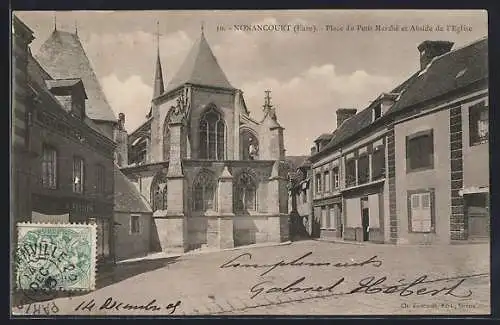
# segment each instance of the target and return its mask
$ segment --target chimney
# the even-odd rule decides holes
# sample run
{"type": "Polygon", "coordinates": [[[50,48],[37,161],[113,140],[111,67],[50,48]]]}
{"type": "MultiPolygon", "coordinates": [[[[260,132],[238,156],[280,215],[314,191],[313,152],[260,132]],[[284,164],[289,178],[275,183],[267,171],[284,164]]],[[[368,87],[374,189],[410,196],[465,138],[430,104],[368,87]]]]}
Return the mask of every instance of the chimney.
{"type": "Polygon", "coordinates": [[[355,115],[357,113],[357,109],[344,108],[340,108],[336,110],[337,120],[337,128],[341,126],[340,125],[348,119],[355,115]]]}
{"type": "Polygon", "coordinates": [[[450,51],[454,43],[447,41],[434,41],[426,40],[421,43],[417,48],[420,53],[420,69],[423,70],[430,63],[433,58],[444,54],[450,51]]]}

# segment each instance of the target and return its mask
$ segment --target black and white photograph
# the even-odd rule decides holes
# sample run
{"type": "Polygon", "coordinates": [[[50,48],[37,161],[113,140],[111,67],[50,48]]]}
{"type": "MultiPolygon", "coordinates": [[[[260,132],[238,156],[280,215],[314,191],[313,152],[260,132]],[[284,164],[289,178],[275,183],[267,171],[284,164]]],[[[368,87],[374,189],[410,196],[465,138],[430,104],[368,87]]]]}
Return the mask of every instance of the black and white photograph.
{"type": "Polygon", "coordinates": [[[331,316],[394,315],[490,315],[490,217],[488,13],[484,10],[151,10],[147,11],[13,11],[11,17],[10,210],[11,317],[34,318],[60,316],[191,316],[308,315],[331,316]]]}

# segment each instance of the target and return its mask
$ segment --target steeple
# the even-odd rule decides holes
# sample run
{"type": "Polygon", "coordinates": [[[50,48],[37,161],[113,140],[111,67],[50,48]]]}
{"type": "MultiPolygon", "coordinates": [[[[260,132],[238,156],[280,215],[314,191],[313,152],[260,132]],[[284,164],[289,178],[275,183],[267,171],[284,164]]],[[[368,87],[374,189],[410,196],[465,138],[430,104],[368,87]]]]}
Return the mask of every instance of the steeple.
{"type": "Polygon", "coordinates": [[[54,12],[54,18],[53,16],[54,26],[54,31],[57,31],[57,19],[56,12],[54,12]]]}
{"type": "Polygon", "coordinates": [[[154,87],[153,98],[155,98],[161,95],[164,91],[164,86],[162,70],[160,58],[159,41],[159,35],[160,37],[159,28],[159,23],[157,20],[157,31],[156,35],[157,49],[157,53],[156,66],[154,80],[154,87]]]}

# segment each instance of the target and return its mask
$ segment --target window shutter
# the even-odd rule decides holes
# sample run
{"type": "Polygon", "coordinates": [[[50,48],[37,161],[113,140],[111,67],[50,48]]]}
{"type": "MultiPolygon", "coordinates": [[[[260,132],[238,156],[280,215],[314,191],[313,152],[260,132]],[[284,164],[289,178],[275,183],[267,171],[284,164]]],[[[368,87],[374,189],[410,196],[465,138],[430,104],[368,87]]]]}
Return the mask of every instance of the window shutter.
{"type": "Polygon", "coordinates": [[[422,230],[422,223],[420,203],[420,195],[418,194],[412,194],[411,197],[410,201],[411,207],[411,227],[412,231],[417,232],[423,231],[422,230]]]}
{"type": "Polygon", "coordinates": [[[431,217],[431,196],[430,192],[426,192],[428,193],[423,193],[419,196],[421,196],[421,207],[422,229],[421,231],[427,232],[431,232],[431,226],[432,222],[431,217]]]}
{"type": "Polygon", "coordinates": [[[336,219],[335,206],[331,205],[329,211],[329,227],[335,229],[336,227],[336,219]]]}

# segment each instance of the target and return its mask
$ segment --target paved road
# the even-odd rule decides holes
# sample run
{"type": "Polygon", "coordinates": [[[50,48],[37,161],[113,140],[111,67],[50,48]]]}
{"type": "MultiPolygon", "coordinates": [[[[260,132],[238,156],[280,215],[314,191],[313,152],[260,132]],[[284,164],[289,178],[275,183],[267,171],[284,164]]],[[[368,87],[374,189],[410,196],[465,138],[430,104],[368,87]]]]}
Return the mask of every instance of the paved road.
{"type": "Polygon", "coordinates": [[[98,284],[98,290],[85,295],[58,298],[54,300],[13,308],[17,313],[42,315],[48,313],[79,315],[167,315],[249,315],[253,314],[296,315],[362,315],[405,314],[490,314],[489,246],[485,244],[434,246],[357,245],[314,241],[304,241],[281,246],[254,248],[195,255],[186,255],[175,258],[142,261],[119,266],[112,276],[105,277],[98,284]]]}

